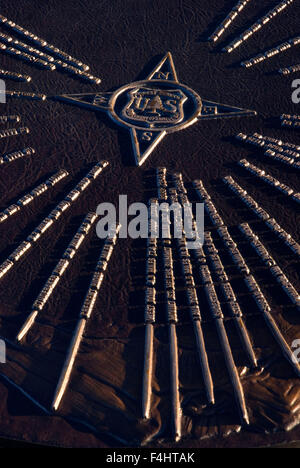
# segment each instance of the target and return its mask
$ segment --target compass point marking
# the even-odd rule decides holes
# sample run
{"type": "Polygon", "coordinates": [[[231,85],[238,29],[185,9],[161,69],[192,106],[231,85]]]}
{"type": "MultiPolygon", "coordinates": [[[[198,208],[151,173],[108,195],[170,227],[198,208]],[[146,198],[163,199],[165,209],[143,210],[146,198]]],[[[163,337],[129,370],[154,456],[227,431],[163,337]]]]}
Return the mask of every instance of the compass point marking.
{"type": "Polygon", "coordinates": [[[156,147],[162,140],[166,135],[166,131],[158,132],[151,132],[147,131],[145,132],[137,130],[134,128],[131,129],[131,136],[136,165],[141,166],[156,147]]]}
{"type": "Polygon", "coordinates": [[[179,82],[178,81],[176,70],[171,53],[169,51],[154,69],[147,78],[147,80],[167,80],[179,82]]]}
{"type": "Polygon", "coordinates": [[[141,166],[166,135],[186,128],[202,120],[236,117],[256,116],[256,112],[250,110],[203,100],[194,90],[179,82],[171,53],[168,52],[152,71],[146,80],[130,83],[113,92],[105,92],[94,94],[67,94],[57,97],[59,99],[88,108],[95,111],[105,111],[114,122],[130,131],[132,144],[136,165],[141,166]]]}

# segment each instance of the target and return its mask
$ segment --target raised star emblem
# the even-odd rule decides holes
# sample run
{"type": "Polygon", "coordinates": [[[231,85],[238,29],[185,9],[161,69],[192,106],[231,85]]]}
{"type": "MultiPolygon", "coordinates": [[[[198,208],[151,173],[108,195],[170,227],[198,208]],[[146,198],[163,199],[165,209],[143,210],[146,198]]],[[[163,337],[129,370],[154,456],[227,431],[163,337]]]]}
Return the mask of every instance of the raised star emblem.
{"type": "Polygon", "coordinates": [[[130,132],[136,165],[141,166],[155,148],[167,134],[185,129],[201,120],[231,117],[251,116],[258,115],[255,111],[234,107],[213,102],[202,99],[194,90],[179,82],[171,53],[168,52],[146,79],[125,85],[114,92],[91,94],[66,94],[56,97],[61,100],[89,108],[95,111],[105,111],[115,123],[127,128],[130,132]]]}

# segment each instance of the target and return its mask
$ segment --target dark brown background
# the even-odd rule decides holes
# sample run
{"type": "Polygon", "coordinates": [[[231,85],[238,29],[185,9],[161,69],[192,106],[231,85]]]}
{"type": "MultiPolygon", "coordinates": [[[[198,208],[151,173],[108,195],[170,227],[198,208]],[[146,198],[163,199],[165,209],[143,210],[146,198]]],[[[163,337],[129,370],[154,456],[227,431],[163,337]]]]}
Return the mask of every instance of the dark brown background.
{"type": "MultiPolygon", "coordinates": [[[[279,128],[277,117],[282,113],[300,113],[291,100],[291,77],[281,77],[275,70],[298,62],[298,49],[294,48],[249,70],[236,67],[240,61],[299,34],[299,0],[232,54],[227,56],[204,41],[235,2],[230,0],[180,0],[46,1],[2,1],[2,14],[90,65],[93,74],[102,78],[101,86],[85,84],[62,73],[42,71],[1,54],[1,67],[30,74],[34,80],[29,84],[8,83],[8,89],[41,92],[51,96],[60,94],[105,91],[146,76],[166,51],[172,52],[179,79],[209,100],[256,110],[259,117],[204,122],[167,137],[140,169],[133,166],[129,135],[111,124],[106,116],[50,100],[46,102],[11,101],[0,113],[19,113],[32,132],[27,137],[0,141],[1,153],[27,146],[35,147],[38,154],[0,168],[1,207],[5,208],[60,167],[70,170],[70,177],[1,226],[0,261],[6,259],[13,249],[48,213],[99,158],[109,160],[110,166],[90,189],[74,205],[65,217],[1,283],[0,334],[11,340],[29,312],[31,304],[87,211],[92,210],[102,201],[117,202],[119,194],[128,194],[129,203],[148,199],[152,170],[159,165],[182,172],[187,182],[197,178],[203,179],[228,225],[256,219],[227,192],[218,180],[231,173],[295,238],[299,240],[299,219],[296,215],[296,205],[238,168],[236,161],[246,156],[295,189],[299,186],[296,171],[272,162],[250,148],[237,144],[231,137],[241,131],[248,133],[256,131],[300,144],[297,132],[279,128]]],[[[59,416],[45,416],[6,382],[1,380],[0,435],[28,441],[72,447],[101,447],[121,444],[110,433],[133,446],[161,429],[163,438],[160,446],[170,446],[168,423],[168,371],[166,326],[157,325],[156,347],[157,355],[153,420],[147,425],[139,421],[143,341],[142,311],[143,295],[143,246],[138,243],[120,241],[113,257],[97,308],[93,317],[59,416]],[[76,424],[70,417],[89,423],[89,428],[76,424]]],[[[266,367],[262,376],[245,376],[245,389],[252,424],[249,430],[226,438],[222,436],[238,429],[239,422],[212,323],[207,319],[205,330],[217,391],[217,413],[202,413],[203,391],[201,379],[195,371],[198,367],[191,328],[183,313],[179,330],[181,381],[185,403],[184,432],[187,438],[180,446],[254,446],[299,439],[300,431],[283,432],[299,421],[299,385],[280,354],[257,311],[237,279],[234,283],[247,318],[247,324],[257,353],[266,367]],[[262,435],[278,429],[278,434],[262,435]]],[[[49,408],[64,357],[101,244],[95,237],[85,246],[22,347],[9,346],[8,363],[0,371],[49,408]]],[[[272,311],[290,344],[300,333],[300,324],[297,312],[262,268],[254,254],[243,249],[273,307],[272,311]]],[[[264,229],[262,224],[256,223],[270,249],[294,284],[300,286],[295,256],[264,229]]],[[[226,43],[264,14],[275,2],[253,0],[224,37],[226,43]]],[[[230,319],[227,326],[237,364],[241,370],[246,363],[230,319]]],[[[233,279],[237,273],[230,269],[233,279]]]]}

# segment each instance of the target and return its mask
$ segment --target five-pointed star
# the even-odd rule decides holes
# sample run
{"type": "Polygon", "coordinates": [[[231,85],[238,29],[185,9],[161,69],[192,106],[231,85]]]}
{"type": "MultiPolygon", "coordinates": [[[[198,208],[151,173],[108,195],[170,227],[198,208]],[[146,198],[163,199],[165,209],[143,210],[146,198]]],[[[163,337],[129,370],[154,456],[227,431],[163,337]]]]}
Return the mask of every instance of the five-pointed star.
{"type": "Polygon", "coordinates": [[[255,111],[220,104],[202,99],[195,91],[179,82],[171,53],[169,51],[145,80],[131,83],[120,88],[114,92],[82,94],[64,94],[56,98],[71,103],[87,107],[95,111],[105,111],[115,123],[127,128],[130,132],[136,165],[141,166],[154,149],[167,134],[181,130],[201,120],[208,119],[258,115],[255,111]]]}

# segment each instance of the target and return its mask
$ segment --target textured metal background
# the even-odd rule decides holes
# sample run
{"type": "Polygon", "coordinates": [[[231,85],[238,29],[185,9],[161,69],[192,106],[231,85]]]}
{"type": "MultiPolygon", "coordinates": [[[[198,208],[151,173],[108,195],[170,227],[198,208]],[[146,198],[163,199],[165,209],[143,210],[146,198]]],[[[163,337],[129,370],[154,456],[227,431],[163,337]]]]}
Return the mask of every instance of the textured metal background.
{"type": "MultiPolygon", "coordinates": [[[[138,79],[143,79],[166,51],[172,52],[179,79],[207,99],[258,111],[258,117],[205,122],[166,137],[142,168],[134,168],[129,135],[113,125],[106,116],[58,102],[11,101],[2,113],[18,113],[32,132],[25,137],[0,141],[0,153],[32,145],[37,151],[36,155],[10,164],[0,170],[0,207],[6,207],[59,168],[65,167],[72,175],[0,227],[0,261],[5,259],[92,165],[101,158],[109,160],[110,166],[75,204],[64,218],[0,284],[0,334],[12,340],[27,314],[33,301],[85,214],[103,201],[116,202],[119,194],[128,194],[129,202],[143,201],[148,196],[149,172],[159,165],[164,165],[171,171],[182,171],[185,181],[202,178],[226,222],[230,225],[255,219],[220,183],[220,177],[231,174],[266,208],[295,239],[299,239],[299,218],[294,204],[238,167],[237,160],[247,157],[290,186],[297,188],[299,177],[296,171],[269,161],[250,148],[236,144],[230,137],[241,131],[247,133],[256,131],[300,144],[299,133],[279,128],[276,117],[283,113],[299,114],[299,108],[291,102],[291,77],[286,78],[274,73],[279,67],[299,62],[297,47],[247,71],[235,65],[242,60],[299,34],[299,0],[231,55],[222,54],[203,41],[235,3],[230,0],[160,0],[68,1],[51,0],[47,2],[11,0],[1,4],[1,13],[17,23],[90,65],[91,73],[102,78],[101,86],[85,84],[62,73],[42,71],[0,53],[1,67],[32,75],[32,84],[9,83],[8,89],[41,92],[51,95],[109,90],[138,79]]],[[[67,446],[101,447],[116,443],[109,433],[133,445],[166,428],[162,446],[173,445],[168,438],[169,399],[168,388],[167,333],[163,325],[157,327],[155,346],[157,350],[153,420],[148,425],[139,420],[144,336],[142,310],[143,294],[135,292],[135,275],[143,272],[143,263],[137,261],[140,254],[132,242],[118,241],[99,301],[76,365],[70,386],[63,403],[60,416],[46,417],[7,383],[1,379],[0,435],[36,442],[67,446]],[[66,420],[70,417],[86,422],[90,429],[66,420]]],[[[204,327],[217,390],[216,412],[203,412],[204,398],[190,324],[184,324],[179,329],[181,380],[185,407],[184,432],[189,439],[183,446],[261,445],[300,437],[300,430],[271,436],[257,435],[266,430],[283,429],[299,420],[300,387],[269,334],[260,315],[241,290],[241,301],[245,306],[248,327],[257,352],[268,366],[262,376],[246,376],[244,386],[253,424],[248,431],[225,439],[204,437],[228,434],[238,428],[239,422],[215,332],[210,321],[204,327]]],[[[34,326],[22,348],[9,347],[8,362],[0,371],[27,391],[43,405],[49,407],[63,361],[100,245],[95,236],[90,244],[86,244],[41,317],[41,323],[34,326]]],[[[290,343],[300,335],[299,315],[257,263],[254,255],[248,259],[255,269],[283,332],[290,343]]],[[[226,43],[264,14],[276,2],[253,0],[226,35],[226,43]]],[[[271,236],[267,245],[295,286],[299,286],[299,273],[293,255],[271,236]]],[[[242,371],[245,361],[231,321],[227,325],[235,358],[242,371]]]]}

